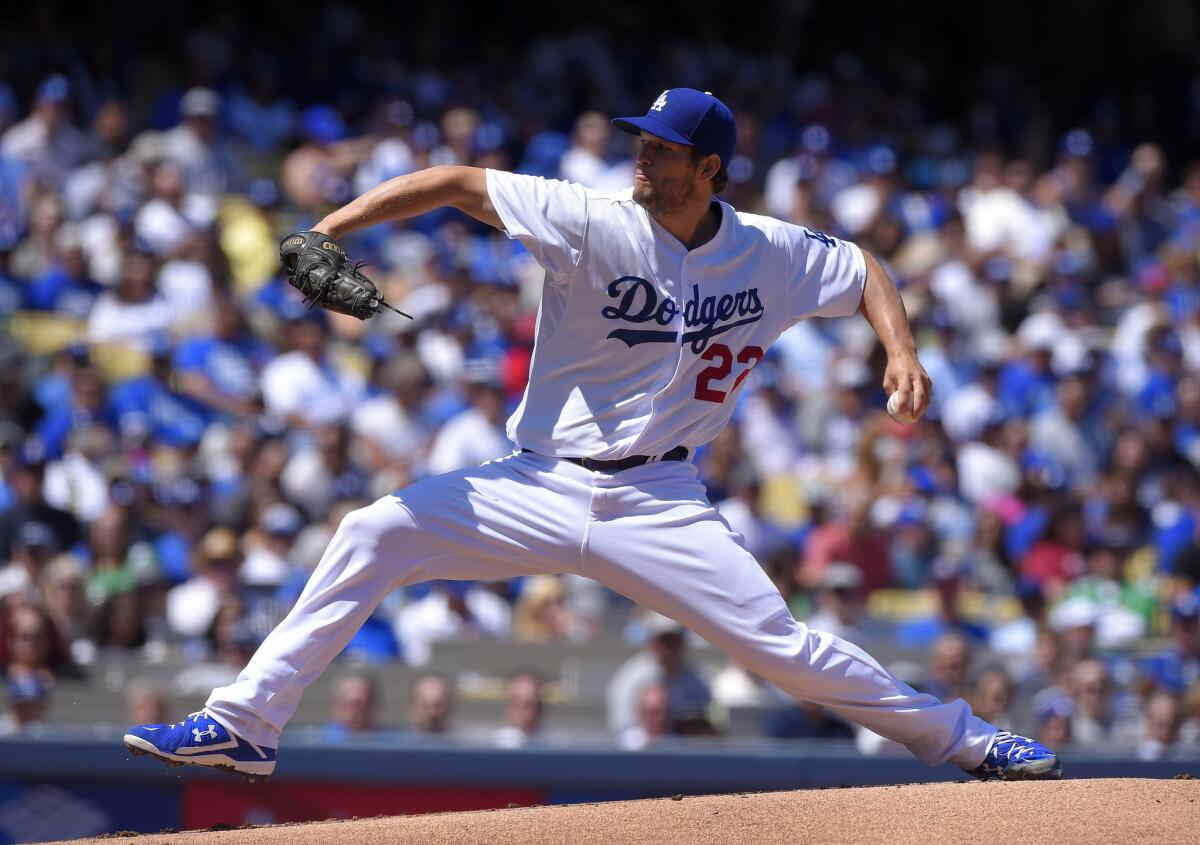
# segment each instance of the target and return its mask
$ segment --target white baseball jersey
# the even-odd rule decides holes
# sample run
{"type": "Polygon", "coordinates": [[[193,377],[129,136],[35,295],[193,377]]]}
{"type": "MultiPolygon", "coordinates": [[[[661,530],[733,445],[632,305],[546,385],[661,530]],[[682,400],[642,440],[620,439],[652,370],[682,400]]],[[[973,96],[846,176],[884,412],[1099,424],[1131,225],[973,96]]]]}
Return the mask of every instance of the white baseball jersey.
{"type": "Polygon", "coordinates": [[[858,309],[867,271],[861,251],[853,244],[771,218],[739,212],[721,202],[721,225],[711,241],[688,250],[632,198],[632,189],[607,194],[565,182],[487,170],[487,190],[508,235],[523,243],[546,271],[529,380],[524,398],[508,423],[508,436],[521,447],[550,456],[616,459],[634,455],[660,455],[681,444],[693,448],[709,441],[726,426],[745,376],[783,331],[807,316],[846,316],[858,309]]]}

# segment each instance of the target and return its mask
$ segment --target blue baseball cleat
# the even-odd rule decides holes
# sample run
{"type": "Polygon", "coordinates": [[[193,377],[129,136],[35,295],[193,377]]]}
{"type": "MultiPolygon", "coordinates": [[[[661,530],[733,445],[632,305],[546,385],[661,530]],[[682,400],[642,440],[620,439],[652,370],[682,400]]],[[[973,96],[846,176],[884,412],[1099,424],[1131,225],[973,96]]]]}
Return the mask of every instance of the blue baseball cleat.
{"type": "Polygon", "coordinates": [[[983,762],[973,770],[966,770],[969,774],[984,780],[995,777],[1006,781],[1062,779],[1062,766],[1057,756],[1049,749],[1034,740],[1001,730],[992,742],[983,762]]]}
{"type": "Polygon", "coordinates": [[[273,773],[276,762],[276,749],[256,745],[245,740],[219,722],[206,709],[189,715],[187,719],[178,723],[141,725],[131,727],[124,737],[124,745],[133,755],[150,755],[173,765],[189,764],[218,768],[247,777],[252,782],[257,778],[265,778],[273,773]]]}

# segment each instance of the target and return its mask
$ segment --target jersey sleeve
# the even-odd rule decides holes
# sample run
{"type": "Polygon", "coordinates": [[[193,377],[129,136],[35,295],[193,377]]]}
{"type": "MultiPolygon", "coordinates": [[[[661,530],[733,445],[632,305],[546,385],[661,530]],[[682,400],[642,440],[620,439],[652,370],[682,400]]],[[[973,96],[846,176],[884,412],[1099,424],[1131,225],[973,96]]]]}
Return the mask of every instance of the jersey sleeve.
{"type": "Polygon", "coordinates": [[[792,323],[811,317],[838,317],[850,315],[858,309],[864,290],[867,272],[864,256],[857,245],[802,227],[789,227],[792,240],[793,272],[789,282],[789,318],[792,323]]]}
{"type": "Polygon", "coordinates": [[[485,173],[489,197],[499,216],[509,237],[518,240],[527,248],[542,267],[555,277],[564,278],[574,271],[582,250],[587,228],[588,206],[586,192],[581,186],[572,183],[488,169],[485,173]]]}

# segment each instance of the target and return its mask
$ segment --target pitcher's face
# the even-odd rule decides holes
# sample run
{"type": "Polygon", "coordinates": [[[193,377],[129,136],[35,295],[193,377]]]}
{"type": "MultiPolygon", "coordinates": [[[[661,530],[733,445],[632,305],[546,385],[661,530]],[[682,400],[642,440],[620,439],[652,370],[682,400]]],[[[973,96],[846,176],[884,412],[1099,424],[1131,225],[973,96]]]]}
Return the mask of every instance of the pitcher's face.
{"type": "Polygon", "coordinates": [[[702,163],[693,161],[690,147],[660,138],[647,132],[643,132],[635,162],[635,171],[632,198],[653,214],[660,215],[673,213],[683,209],[699,188],[698,174],[702,163]]]}

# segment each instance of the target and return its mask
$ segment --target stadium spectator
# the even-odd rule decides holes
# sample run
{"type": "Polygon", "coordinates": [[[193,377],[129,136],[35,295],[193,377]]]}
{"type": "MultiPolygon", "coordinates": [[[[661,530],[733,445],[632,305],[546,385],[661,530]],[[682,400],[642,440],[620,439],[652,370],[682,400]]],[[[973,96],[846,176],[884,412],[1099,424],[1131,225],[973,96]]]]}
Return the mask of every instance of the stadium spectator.
{"type": "Polygon", "coordinates": [[[427,469],[430,474],[439,474],[479,464],[512,453],[513,445],[504,430],[506,417],[503,388],[491,371],[491,362],[479,362],[479,366],[467,372],[466,378],[469,407],[446,422],[435,436],[430,448],[427,469]]]}
{"type": "Polygon", "coordinates": [[[1050,625],[1058,634],[1062,652],[1066,665],[1070,666],[1079,661],[1093,656],[1095,652],[1095,635],[1100,620],[1101,608],[1087,596],[1078,596],[1058,603],[1049,614],[1050,625]]]}
{"type": "Polygon", "coordinates": [[[947,701],[968,697],[971,666],[971,645],[966,636],[960,632],[952,631],[943,634],[932,644],[926,675],[926,682],[923,689],[942,700],[947,701]]]}
{"type": "Polygon", "coordinates": [[[171,630],[183,638],[201,637],[210,630],[226,598],[236,594],[238,587],[238,573],[242,560],[238,537],[230,528],[219,526],[211,529],[205,534],[195,553],[192,576],[184,583],[169,589],[166,600],[166,618],[171,630]]]}
{"type": "Polygon", "coordinates": [[[220,136],[219,118],[222,106],[221,96],[209,88],[197,87],[187,91],[179,102],[179,123],[162,135],[162,149],[165,157],[182,169],[186,193],[194,195],[195,213],[201,219],[214,220],[216,212],[215,200],[224,192],[239,189],[241,185],[240,169],[237,159],[220,136]]]}
{"type": "Polygon", "coordinates": [[[903,508],[895,522],[891,524],[889,532],[891,536],[888,552],[891,563],[892,582],[903,589],[918,589],[924,586],[953,579],[955,590],[961,577],[958,561],[939,560],[939,542],[923,503],[903,508]]]}
{"type": "Polygon", "coordinates": [[[87,586],[88,599],[95,604],[101,604],[108,596],[130,590],[139,585],[155,581],[159,575],[158,563],[152,544],[143,540],[135,540],[135,534],[140,527],[134,524],[133,510],[112,504],[90,525],[89,544],[91,555],[91,573],[87,586]]]}
{"type": "Polygon", "coordinates": [[[513,634],[519,640],[534,642],[576,641],[587,638],[588,632],[586,624],[567,603],[567,591],[562,577],[555,575],[535,575],[525,581],[513,610],[513,634]]]}
{"type": "Polygon", "coordinates": [[[199,228],[187,234],[177,251],[163,263],[157,278],[157,283],[172,312],[172,328],[178,335],[183,336],[198,332],[213,321],[215,287],[223,285],[226,268],[225,259],[211,229],[199,228]]]}
{"type": "Polygon", "coordinates": [[[106,510],[112,500],[110,480],[103,465],[115,449],[116,433],[104,423],[81,421],[69,432],[62,457],[47,464],[43,486],[43,493],[48,504],[68,511],[82,523],[90,523],[106,510]]]}
{"type": "Polygon", "coordinates": [[[422,673],[415,678],[412,686],[408,713],[410,729],[420,735],[433,736],[448,734],[453,707],[452,690],[449,682],[444,676],[430,673],[422,673]]]}
{"type": "Polygon", "coordinates": [[[334,502],[339,500],[367,498],[369,480],[363,469],[358,466],[351,453],[351,442],[347,428],[340,425],[320,425],[312,431],[312,442],[308,447],[295,449],[280,477],[280,486],[287,499],[300,507],[309,518],[316,518],[328,512],[334,502]]]}
{"type": "Polygon", "coordinates": [[[58,227],[54,235],[54,261],[46,271],[31,281],[26,297],[26,304],[31,310],[53,312],[60,316],[77,320],[86,320],[99,296],[104,291],[103,287],[91,278],[78,225],[64,224],[58,227]]]}
{"type": "Polygon", "coordinates": [[[950,556],[939,558],[931,564],[929,580],[926,589],[932,596],[932,613],[928,615],[916,613],[896,626],[895,635],[897,642],[909,648],[934,647],[947,634],[959,634],[973,645],[984,645],[989,634],[986,628],[973,622],[964,616],[960,604],[964,574],[963,561],[954,559],[960,554],[951,548],[954,544],[947,543],[950,556]]]}
{"type": "Polygon", "coordinates": [[[0,653],[0,666],[3,670],[3,676],[10,681],[32,678],[44,686],[51,686],[56,676],[77,677],[81,674],[70,659],[70,655],[61,641],[48,614],[36,604],[19,604],[9,613],[4,631],[3,649],[0,653]]]}
{"type": "Polygon", "coordinates": [[[57,634],[66,647],[73,662],[84,667],[93,662],[96,649],[91,637],[92,613],[93,608],[87,603],[84,589],[85,571],[83,564],[77,557],[69,554],[62,554],[49,561],[43,571],[40,584],[40,595],[47,614],[53,623],[57,634]]]}
{"type": "Polygon", "coordinates": [[[1143,721],[1141,735],[1136,751],[1138,759],[1151,760],[1174,759],[1187,751],[1179,747],[1180,731],[1183,721],[1181,703],[1178,697],[1166,691],[1157,691],[1148,698],[1143,708],[1143,721]]]}
{"type": "Polygon", "coordinates": [[[10,560],[18,533],[25,524],[38,524],[48,526],[53,534],[55,546],[59,549],[68,550],[75,546],[81,536],[79,524],[73,515],[49,504],[44,497],[44,484],[46,464],[46,449],[39,440],[28,440],[19,450],[11,470],[10,485],[15,500],[0,516],[0,559],[10,560]]]}
{"type": "Polygon", "coordinates": [[[520,748],[538,740],[541,734],[545,708],[543,697],[544,681],[534,673],[523,672],[512,676],[506,683],[504,697],[504,724],[492,736],[492,743],[503,748],[520,748]]]}
{"type": "MultiPolygon", "coordinates": [[[[103,378],[99,370],[88,361],[86,351],[81,350],[70,354],[65,379],[56,374],[40,383],[47,411],[36,427],[36,438],[28,444],[29,454],[23,460],[32,461],[31,472],[41,474],[38,479],[38,489],[45,495],[45,462],[61,457],[69,448],[71,437],[80,429],[94,426],[112,432],[116,432],[116,424],[103,378]]],[[[73,534],[78,539],[78,526],[73,534]]],[[[61,532],[63,527],[55,527],[61,532]]]]}
{"type": "Polygon", "coordinates": [[[619,732],[616,740],[619,747],[625,750],[640,750],[658,743],[671,735],[671,725],[670,694],[666,686],[661,683],[651,683],[638,691],[636,702],[636,721],[619,732]]]}
{"type": "Polygon", "coordinates": [[[66,77],[61,74],[54,74],[41,82],[37,89],[32,113],[26,118],[8,129],[0,139],[0,152],[6,157],[22,162],[29,170],[28,178],[32,183],[51,188],[59,187],[73,169],[86,162],[92,151],[88,138],[71,121],[71,87],[66,77]]]}
{"type": "Polygon", "coordinates": [[[1020,605],[1021,615],[993,627],[989,635],[989,648],[1000,655],[1027,656],[1033,653],[1040,630],[1044,623],[1046,601],[1039,584],[1031,579],[1019,578],[1014,583],[1013,593],[1020,605]]]}
{"type": "Polygon", "coordinates": [[[349,177],[370,149],[370,140],[365,145],[358,139],[345,140],[348,131],[344,120],[334,107],[326,105],[312,105],[300,112],[298,128],[304,142],[285,157],[280,173],[280,183],[287,200],[306,212],[312,212],[321,204],[327,202],[343,202],[349,199],[349,177]]]}
{"type": "Polygon", "coordinates": [[[296,109],[292,100],[283,94],[280,88],[281,69],[273,62],[265,58],[257,62],[251,77],[229,98],[228,121],[233,132],[246,142],[252,153],[268,156],[278,151],[291,137],[296,119],[296,109]]]}
{"type": "Polygon", "coordinates": [[[212,331],[202,331],[181,341],[175,350],[173,366],[179,380],[181,391],[202,403],[212,410],[234,417],[249,417],[258,411],[258,374],[273,353],[270,345],[256,336],[250,329],[235,300],[230,293],[218,288],[213,292],[212,331]]]}
{"type": "Polygon", "coordinates": [[[1191,592],[1181,594],[1175,599],[1170,608],[1170,644],[1168,648],[1145,655],[1139,661],[1143,675],[1156,685],[1177,694],[1200,682],[1200,594],[1191,592]]]}
{"type": "Polygon", "coordinates": [[[847,506],[844,519],[835,519],[813,528],[808,534],[799,571],[800,584],[810,588],[818,584],[825,569],[835,561],[847,562],[859,569],[863,577],[863,591],[868,592],[892,584],[891,564],[887,540],[870,522],[870,502],[863,497],[855,497],[847,506]]]}
{"type": "Polygon", "coordinates": [[[1146,634],[1155,603],[1152,580],[1143,579],[1141,584],[1124,582],[1119,571],[1120,559],[1118,550],[1110,547],[1095,546],[1087,552],[1087,573],[1072,581],[1065,590],[1062,601],[1067,602],[1077,597],[1082,597],[1096,605],[1098,609],[1096,632],[1097,645],[1102,648],[1118,648],[1135,643],[1146,634]]]}
{"type": "Polygon", "coordinates": [[[860,592],[863,581],[861,571],[850,563],[835,561],[823,571],[817,590],[817,609],[806,621],[811,628],[832,633],[857,645],[865,646],[868,641],[868,634],[859,624],[862,613],[860,592]]]}
{"type": "Polygon", "coordinates": [[[995,499],[1013,495],[1018,492],[1021,482],[1021,470],[1010,437],[1011,432],[1003,415],[989,415],[982,423],[978,438],[962,444],[956,452],[956,466],[961,497],[968,503],[979,506],[995,499]]]}
{"type": "Polygon", "coordinates": [[[367,675],[360,673],[353,673],[344,676],[337,681],[331,706],[331,717],[324,727],[323,736],[326,740],[341,741],[376,728],[376,719],[378,692],[376,683],[367,675]]]}
{"type": "Polygon", "coordinates": [[[185,188],[183,171],[179,165],[171,161],[162,161],[153,166],[150,173],[150,198],[140,209],[134,222],[134,234],[138,241],[161,261],[165,261],[179,253],[185,242],[193,233],[195,225],[184,213],[183,206],[185,188]]]}
{"type": "Polygon", "coordinates": [[[290,558],[290,551],[297,536],[304,527],[303,517],[296,509],[286,503],[275,503],[264,509],[258,519],[258,531],[248,547],[240,572],[241,582],[252,587],[276,587],[289,580],[297,568],[290,558]]]}
{"type": "Polygon", "coordinates": [[[1007,673],[1000,667],[991,667],[985,669],[976,676],[974,687],[969,699],[973,712],[986,715],[980,716],[1003,730],[1014,730],[1013,720],[1010,710],[1012,703],[1013,688],[1007,673]]]}
{"type": "Polygon", "coordinates": [[[29,199],[28,230],[25,238],[15,245],[7,259],[7,271],[18,280],[26,281],[36,279],[51,270],[55,254],[55,234],[63,222],[64,209],[61,199],[55,193],[41,193],[29,199]]]}
{"type": "Polygon", "coordinates": [[[1003,507],[997,503],[992,507],[984,506],[977,512],[973,537],[964,564],[967,570],[966,577],[972,586],[989,595],[1003,596],[1018,593],[1013,563],[1004,547],[1004,520],[1000,512],[1003,507]]]}
{"type": "Polygon", "coordinates": [[[592,111],[583,113],[577,118],[571,137],[571,144],[559,162],[560,178],[602,190],[620,190],[627,186],[633,174],[625,161],[614,163],[609,160],[612,135],[608,117],[604,114],[592,111]]]}
{"type": "Polygon", "coordinates": [[[1032,417],[1028,436],[1030,448],[1053,461],[1066,475],[1068,483],[1076,487],[1085,487],[1093,481],[1100,468],[1101,457],[1105,449],[1103,432],[1095,415],[1090,413],[1087,382],[1081,376],[1071,375],[1059,381],[1056,388],[1056,403],[1032,417]]]}
{"type": "Polygon", "coordinates": [[[229,684],[235,680],[262,640],[262,634],[257,630],[249,614],[247,602],[240,595],[229,593],[221,596],[216,612],[201,639],[187,644],[190,660],[172,681],[173,692],[181,696],[192,696],[204,689],[229,684]]]}
{"type": "Polygon", "coordinates": [[[172,586],[185,581],[190,573],[192,549],[199,544],[212,518],[220,519],[220,514],[212,512],[211,490],[191,477],[185,477],[154,485],[152,496],[153,504],[147,519],[155,535],[153,545],[165,581],[172,586]]]}
{"type": "Polygon", "coordinates": [[[171,350],[161,337],[147,340],[151,366],[148,373],[118,382],[110,391],[111,406],[117,418],[118,428],[123,437],[145,436],[152,443],[169,447],[189,449],[198,445],[210,420],[207,409],[194,399],[178,390],[171,359],[171,350]]]}
{"type": "Polygon", "coordinates": [[[391,178],[409,173],[417,166],[417,155],[413,148],[410,130],[415,118],[415,111],[411,103],[401,98],[383,98],[376,103],[371,134],[365,140],[369,150],[354,171],[353,184],[356,193],[361,194],[391,178]]]}
{"type": "Polygon", "coordinates": [[[285,322],[284,333],[286,351],[266,364],[260,375],[260,387],[267,411],[288,425],[302,429],[317,425],[338,423],[346,419],[363,394],[363,385],[360,378],[338,366],[326,353],[326,321],[321,311],[307,311],[297,302],[292,302],[285,322]]]}
{"type": "Polygon", "coordinates": [[[7,711],[0,715],[0,737],[11,736],[43,723],[47,712],[50,687],[42,678],[34,674],[21,674],[7,678],[6,686],[9,701],[7,711]]]}
{"type": "Polygon", "coordinates": [[[729,498],[713,503],[718,511],[734,531],[743,537],[746,549],[760,562],[768,561],[776,554],[792,548],[791,539],[786,532],[775,525],[762,511],[763,500],[761,483],[747,463],[740,467],[730,478],[729,498]]]}
{"type": "Polygon", "coordinates": [[[153,616],[139,592],[130,584],[121,584],[106,592],[96,610],[93,636],[97,657],[101,660],[142,655],[146,660],[152,657],[156,646],[152,646],[151,627],[153,616]]]}
{"type": "Polygon", "coordinates": [[[410,353],[403,353],[386,361],[378,374],[379,391],[358,404],[353,411],[350,422],[353,432],[379,452],[373,463],[379,465],[387,465],[401,460],[413,462],[415,455],[422,452],[429,434],[429,427],[424,407],[431,385],[430,377],[417,356],[410,353]]]}
{"type": "Polygon", "coordinates": [[[1072,723],[1073,741],[1090,745],[1097,746],[1116,741],[1129,741],[1133,734],[1129,715],[1122,712],[1108,667],[1101,661],[1092,659],[1082,661],[1074,666],[1068,684],[1072,702],[1072,723]]]}
{"type": "Polygon", "coordinates": [[[704,720],[711,700],[708,684],[688,662],[686,656],[685,629],[677,622],[659,614],[652,614],[647,625],[651,637],[645,648],[620,666],[608,683],[606,691],[608,727],[614,735],[620,736],[638,723],[638,714],[643,690],[652,685],[662,684],[668,692],[668,719],[671,724],[697,719],[704,720]]]}
{"type": "Polygon", "coordinates": [[[53,531],[46,523],[30,520],[18,527],[12,550],[12,561],[0,571],[0,594],[24,593],[31,601],[39,600],[41,594],[40,587],[43,572],[48,561],[59,551],[53,531]]]}
{"type": "Polygon", "coordinates": [[[1073,725],[1071,703],[1068,698],[1055,698],[1038,709],[1036,716],[1036,729],[1035,734],[1043,743],[1054,742],[1058,748],[1068,746],[1073,742],[1072,726],[1073,725]]]}
{"type": "Polygon", "coordinates": [[[1048,599],[1055,600],[1062,595],[1068,582],[1086,572],[1086,562],[1082,554],[1084,545],[1084,522],[1078,508],[1072,501],[1061,505],[1048,520],[1042,539],[1035,543],[1020,565],[1021,575],[1040,584],[1048,599]]]}
{"type": "Polygon", "coordinates": [[[158,265],[153,255],[139,251],[130,251],[124,256],[118,281],[113,289],[100,295],[90,313],[85,336],[90,344],[121,344],[145,352],[149,351],[153,342],[170,330],[174,316],[168,303],[157,288],[155,278],[158,271],[158,265]]]}
{"type": "Polygon", "coordinates": [[[144,680],[133,680],[125,687],[126,720],[144,720],[137,723],[165,724],[168,717],[168,703],[165,690],[155,682],[144,680]]]}
{"type": "Polygon", "coordinates": [[[407,662],[414,666],[422,666],[428,663],[434,643],[441,640],[460,639],[495,639],[508,636],[511,628],[511,609],[497,594],[477,582],[467,581],[437,581],[427,596],[403,608],[396,619],[395,632],[397,640],[402,644],[407,662]]]}

